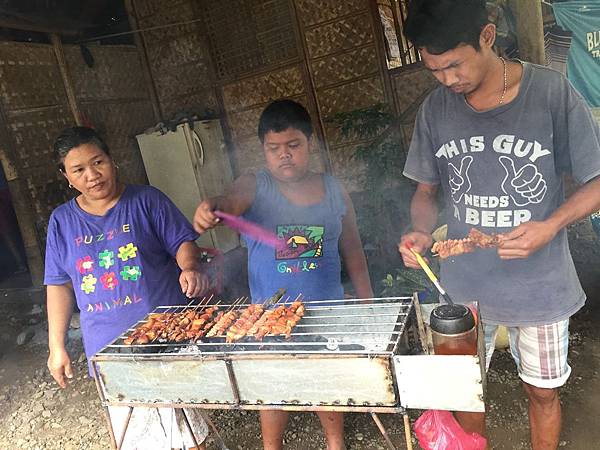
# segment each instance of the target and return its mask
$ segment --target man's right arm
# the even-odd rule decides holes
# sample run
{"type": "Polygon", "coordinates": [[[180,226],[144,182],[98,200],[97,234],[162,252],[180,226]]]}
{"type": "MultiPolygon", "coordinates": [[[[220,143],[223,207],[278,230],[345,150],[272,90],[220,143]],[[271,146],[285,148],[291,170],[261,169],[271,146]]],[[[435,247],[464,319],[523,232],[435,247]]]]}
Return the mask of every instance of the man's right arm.
{"type": "Polygon", "coordinates": [[[250,208],[254,200],[256,192],[256,178],[254,174],[246,174],[239,177],[226,191],[223,195],[210,198],[203,200],[199,205],[196,210],[193,221],[193,226],[198,233],[202,233],[214,227],[219,223],[219,219],[212,211],[219,210],[237,216],[241,215],[250,208]]]}
{"type": "Polygon", "coordinates": [[[431,234],[434,229],[438,219],[438,208],[436,196],[438,188],[438,184],[432,184],[418,183],[416,191],[411,202],[411,215],[412,231],[402,236],[399,246],[399,252],[401,253],[405,266],[418,269],[419,265],[410,249],[411,248],[417,252],[422,253],[429,249],[433,243],[433,239],[431,234]]]}
{"type": "Polygon", "coordinates": [[[66,388],[66,379],[74,377],[70,359],[66,349],[66,336],[70,322],[74,305],[74,294],[70,282],[62,285],[47,285],[47,302],[49,345],[49,350],[48,367],[53,377],[62,388],[66,388]]]}

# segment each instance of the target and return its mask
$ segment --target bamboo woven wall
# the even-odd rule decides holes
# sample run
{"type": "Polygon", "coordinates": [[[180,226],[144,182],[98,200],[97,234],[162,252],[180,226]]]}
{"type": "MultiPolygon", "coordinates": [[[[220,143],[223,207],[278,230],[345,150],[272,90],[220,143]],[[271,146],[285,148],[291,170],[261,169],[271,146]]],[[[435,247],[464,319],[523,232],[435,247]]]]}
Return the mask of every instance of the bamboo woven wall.
{"type": "Polygon", "coordinates": [[[52,46],[37,44],[0,42],[0,99],[2,112],[6,121],[1,137],[0,147],[5,155],[5,162],[13,169],[10,184],[15,211],[17,215],[31,271],[33,282],[41,282],[42,272],[42,257],[40,236],[45,236],[47,219],[54,206],[67,197],[59,174],[53,168],[50,141],[61,129],[72,122],[73,117],[68,106],[65,91],[52,46]]]}
{"type": "MultiPolygon", "coordinates": [[[[262,166],[261,146],[256,136],[257,121],[261,111],[271,100],[283,97],[293,98],[305,104],[313,116],[318,144],[313,158],[315,167],[320,170],[331,169],[352,190],[361,189],[363,169],[361,163],[351,158],[356,147],[366,142],[358,136],[343,137],[336,126],[328,120],[337,114],[386,102],[396,105],[408,105],[429,87],[415,75],[406,76],[396,73],[392,79],[386,68],[382,33],[375,3],[370,0],[181,0],[169,2],[154,0],[134,0],[136,19],[140,28],[201,18],[201,22],[142,33],[162,112],[190,109],[198,113],[211,108],[220,111],[225,134],[230,140],[238,173],[262,166]]],[[[407,124],[405,132],[410,133],[411,129],[407,124]]]]}
{"type": "MultiPolygon", "coordinates": [[[[213,69],[208,46],[207,38],[202,21],[144,32],[142,35],[149,66],[164,120],[170,118],[178,111],[192,111],[205,116],[213,116],[220,111],[213,83],[213,69]]],[[[183,22],[202,18],[205,12],[197,0],[171,0],[167,2],[159,0],[133,0],[133,15],[138,27],[142,29],[168,24],[183,22]]]]}
{"type": "Polygon", "coordinates": [[[155,121],[146,85],[142,76],[142,69],[138,51],[135,46],[88,46],[94,60],[94,66],[90,69],[84,62],[78,46],[65,46],[65,56],[77,100],[84,120],[100,131],[105,138],[115,160],[119,166],[121,179],[126,182],[139,184],[147,182],[142,159],[134,136],[153,125],[155,121]]]}
{"type": "Polygon", "coordinates": [[[357,146],[365,142],[358,136],[343,137],[336,126],[330,121],[337,113],[350,111],[375,105],[387,101],[384,78],[381,68],[375,28],[369,0],[296,0],[295,4],[303,46],[306,51],[306,61],[314,89],[314,93],[324,127],[324,132],[329,151],[329,157],[333,173],[344,181],[349,190],[359,190],[362,184],[363,165],[352,157],[357,146]]]}
{"type": "Polygon", "coordinates": [[[431,73],[425,69],[423,65],[419,64],[407,69],[397,69],[393,71],[391,77],[395,103],[400,122],[400,127],[402,132],[403,148],[408,149],[412,136],[416,115],[418,108],[428,93],[438,85],[438,83],[431,73]]]}
{"type": "MultiPolygon", "coordinates": [[[[67,101],[66,92],[54,49],[51,45],[10,42],[0,42],[0,107],[6,120],[0,138],[0,144],[5,162],[11,169],[10,187],[26,249],[34,283],[41,283],[43,253],[48,219],[52,210],[72,196],[62,175],[56,170],[52,153],[52,143],[63,128],[75,125],[75,120],[67,101]]],[[[135,183],[145,182],[145,174],[134,136],[154,123],[152,109],[141,73],[138,52],[133,46],[89,47],[96,63],[93,68],[88,68],[81,57],[79,47],[65,46],[64,51],[77,102],[86,120],[105,134],[116,160],[120,163],[122,180],[135,183]]]]}

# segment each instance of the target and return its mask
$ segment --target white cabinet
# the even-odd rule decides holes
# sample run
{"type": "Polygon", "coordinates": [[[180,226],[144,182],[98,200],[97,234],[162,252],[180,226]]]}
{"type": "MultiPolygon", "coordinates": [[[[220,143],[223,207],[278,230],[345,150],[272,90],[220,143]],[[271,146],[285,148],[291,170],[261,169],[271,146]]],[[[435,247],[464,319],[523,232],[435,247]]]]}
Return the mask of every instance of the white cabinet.
{"type": "MultiPolygon", "coordinates": [[[[168,196],[191,222],[197,206],[202,199],[221,194],[232,181],[232,172],[225,146],[222,131],[218,120],[194,122],[193,129],[186,123],[178,125],[175,132],[153,132],[136,136],[150,184],[156,187],[168,196]]],[[[239,245],[239,235],[223,226],[219,226],[201,236],[197,242],[199,246],[217,248],[224,253],[239,245]]]]}

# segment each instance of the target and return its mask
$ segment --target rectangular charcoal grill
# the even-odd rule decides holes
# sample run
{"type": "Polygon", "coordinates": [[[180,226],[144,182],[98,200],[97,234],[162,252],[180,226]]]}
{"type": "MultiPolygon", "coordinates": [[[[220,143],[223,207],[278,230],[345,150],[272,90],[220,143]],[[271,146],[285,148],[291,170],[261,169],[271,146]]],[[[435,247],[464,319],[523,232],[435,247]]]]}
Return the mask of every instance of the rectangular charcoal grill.
{"type": "MultiPolygon", "coordinates": [[[[395,448],[376,413],[403,413],[407,448],[412,449],[409,423],[405,408],[478,411],[483,409],[484,355],[481,328],[479,357],[461,355],[449,356],[429,355],[426,329],[415,293],[414,297],[395,297],[360,300],[333,300],[305,303],[305,314],[293,329],[290,338],[266,335],[260,342],[250,335],[234,343],[225,343],[225,337],[202,338],[201,342],[164,343],[156,342],[140,345],[126,345],[122,342],[136,327],[147,321],[150,315],[96,354],[91,360],[99,393],[104,406],[159,407],[218,409],[277,409],[293,411],[369,412],[391,450],[395,448]],[[448,389],[446,384],[436,382],[441,372],[457,389],[448,389]]],[[[210,305],[196,306],[160,307],[151,313],[176,313],[195,308],[200,312],[210,305]]],[[[247,305],[219,304],[220,311],[236,308],[242,311],[247,305]]],[[[108,421],[114,448],[120,448],[108,421]]],[[[217,430],[206,415],[207,421],[219,438],[217,430]]]]}
{"type": "MultiPolygon", "coordinates": [[[[133,329],[129,331],[102,350],[92,359],[103,396],[107,403],[137,405],[146,403],[170,405],[174,404],[199,405],[237,408],[247,406],[345,406],[355,408],[394,407],[399,404],[394,386],[391,356],[407,349],[402,339],[413,307],[411,297],[376,298],[366,304],[356,300],[334,300],[305,303],[305,314],[295,326],[289,339],[279,336],[265,336],[261,342],[248,336],[235,343],[226,343],[224,337],[203,338],[199,343],[154,343],[139,345],[124,345],[123,340],[133,329]]],[[[159,307],[153,313],[180,312],[193,307],[159,307]]],[[[232,305],[218,305],[223,312],[232,305]]]]}

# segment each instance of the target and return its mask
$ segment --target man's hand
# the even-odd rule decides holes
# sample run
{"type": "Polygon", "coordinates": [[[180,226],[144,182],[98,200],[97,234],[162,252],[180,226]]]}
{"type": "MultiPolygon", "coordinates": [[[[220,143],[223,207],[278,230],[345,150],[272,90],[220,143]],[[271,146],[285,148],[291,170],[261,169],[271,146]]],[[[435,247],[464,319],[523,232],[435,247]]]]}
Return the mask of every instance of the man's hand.
{"type": "Polygon", "coordinates": [[[183,270],[180,275],[179,280],[182,291],[188,298],[192,298],[199,297],[209,289],[209,280],[206,275],[196,270],[189,270],[183,270]]]}
{"type": "Polygon", "coordinates": [[[73,371],[68,353],[65,348],[57,350],[51,350],[48,360],[47,365],[51,374],[61,388],[66,388],[67,384],[67,379],[73,379],[73,371]]]}
{"type": "Polygon", "coordinates": [[[219,223],[220,219],[216,216],[215,216],[213,212],[216,208],[216,203],[214,199],[206,199],[199,204],[194,215],[193,222],[194,229],[199,233],[203,233],[208,230],[215,227],[219,223]]]}
{"type": "Polygon", "coordinates": [[[421,254],[428,250],[433,245],[433,239],[431,234],[415,231],[407,234],[401,237],[401,240],[398,246],[399,251],[403,259],[405,266],[410,268],[419,269],[420,267],[414,255],[411,251],[410,248],[421,254]]]}
{"type": "Polygon", "coordinates": [[[499,235],[500,243],[498,249],[498,254],[501,259],[509,260],[510,259],[522,259],[528,257],[549,243],[556,235],[558,231],[555,227],[546,222],[530,221],[522,224],[517,227],[509,233],[499,235]]]}

